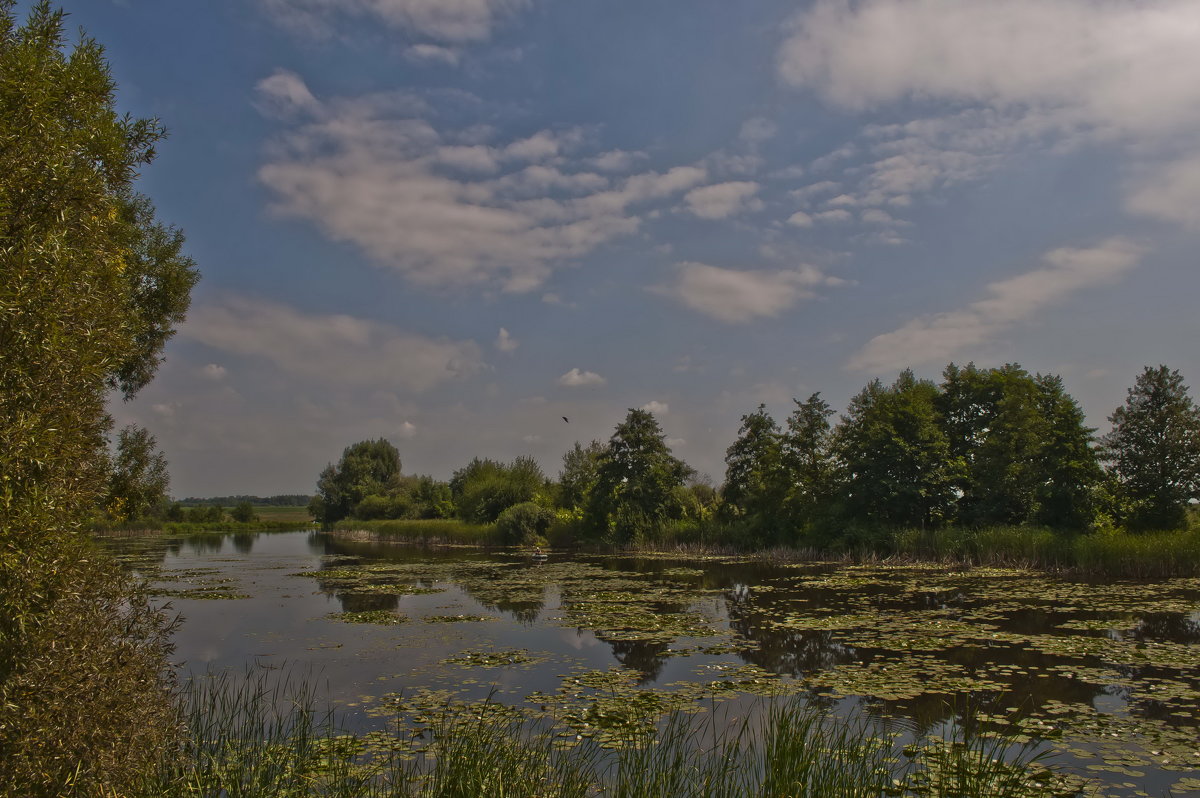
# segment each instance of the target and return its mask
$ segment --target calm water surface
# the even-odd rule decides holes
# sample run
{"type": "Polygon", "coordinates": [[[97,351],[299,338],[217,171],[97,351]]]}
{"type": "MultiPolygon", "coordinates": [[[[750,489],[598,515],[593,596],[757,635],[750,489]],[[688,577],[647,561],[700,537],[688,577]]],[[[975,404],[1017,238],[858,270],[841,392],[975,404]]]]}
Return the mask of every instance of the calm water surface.
{"type": "Polygon", "coordinates": [[[714,697],[737,707],[760,695],[801,694],[843,715],[864,714],[909,733],[936,731],[965,711],[1045,742],[1058,766],[1094,779],[1105,795],[1200,795],[1200,579],[1093,584],[1010,570],[760,563],[737,558],[680,559],[559,555],[539,564],[517,553],[423,548],[336,540],[315,532],[109,541],[120,555],[148,577],[184,620],[176,636],[178,662],[192,672],[253,669],[314,676],[331,700],[350,709],[350,725],[365,729],[382,723],[398,701],[494,698],[503,702],[552,704],[579,722],[601,723],[633,706],[712,705],[714,697]]]}

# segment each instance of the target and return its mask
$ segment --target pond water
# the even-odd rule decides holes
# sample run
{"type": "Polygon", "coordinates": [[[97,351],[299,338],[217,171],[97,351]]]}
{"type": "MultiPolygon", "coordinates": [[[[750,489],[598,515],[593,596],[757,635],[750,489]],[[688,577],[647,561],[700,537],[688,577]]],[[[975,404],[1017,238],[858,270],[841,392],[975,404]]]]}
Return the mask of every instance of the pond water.
{"type": "Polygon", "coordinates": [[[937,731],[962,714],[1043,742],[1055,767],[1089,778],[1102,795],[1200,796],[1200,579],[1090,583],[1023,571],[920,566],[765,563],[737,557],[673,558],[559,554],[539,563],[520,553],[347,541],[312,532],[291,533],[108,540],[107,544],[145,576],[184,619],[176,635],[178,661],[191,672],[247,668],[317,677],[324,695],[348,710],[352,728],[376,728],[397,710],[456,698],[550,705],[568,723],[593,732],[617,725],[635,708],[746,707],[763,695],[802,695],[842,715],[866,715],[910,735],[937,731]]]}

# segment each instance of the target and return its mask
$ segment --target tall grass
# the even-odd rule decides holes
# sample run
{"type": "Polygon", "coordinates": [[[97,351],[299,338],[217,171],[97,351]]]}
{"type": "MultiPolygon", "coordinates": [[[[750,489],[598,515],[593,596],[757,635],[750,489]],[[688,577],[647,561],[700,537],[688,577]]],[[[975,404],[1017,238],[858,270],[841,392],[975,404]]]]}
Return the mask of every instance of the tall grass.
{"type": "Polygon", "coordinates": [[[195,679],[185,693],[179,720],[186,730],[181,744],[164,755],[158,775],[142,785],[140,796],[168,798],[207,796],[230,798],[325,796],[332,798],[581,798],[878,798],[885,796],[1023,798],[1070,795],[1037,762],[1038,757],[1004,737],[968,736],[969,721],[954,725],[948,735],[901,743],[865,721],[847,722],[794,699],[776,701],[736,724],[720,722],[715,712],[704,716],[676,711],[657,724],[638,724],[615,749],[573,733],[546,717],[535,717],[490,701],[446,706],[430,718],[399,718],[389,731],[355,736],[339,732],[332,713],[316,711],[312,690],[304,685],[269,687],[261,676],[237,682],[221,676],[195,679]]]}
{"type": "Polygon", "coordinates": [[[335,523],[333,531],[337,536],[425,544],[501,545],[502,540],[494,525],[478,525],[452,519],[406,520],[374,520],[364,521],[349,519],[335,523]]]}

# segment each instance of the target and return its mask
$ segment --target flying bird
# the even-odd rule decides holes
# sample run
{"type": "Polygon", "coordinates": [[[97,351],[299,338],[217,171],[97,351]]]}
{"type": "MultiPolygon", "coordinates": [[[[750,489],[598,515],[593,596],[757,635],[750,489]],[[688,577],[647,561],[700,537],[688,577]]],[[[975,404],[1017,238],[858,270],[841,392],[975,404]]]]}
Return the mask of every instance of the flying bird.
{"type": "Polygon", "coordinates": [[[563,421],[569,423],[569,419],[565,416],[562,416],[563,421]]]}

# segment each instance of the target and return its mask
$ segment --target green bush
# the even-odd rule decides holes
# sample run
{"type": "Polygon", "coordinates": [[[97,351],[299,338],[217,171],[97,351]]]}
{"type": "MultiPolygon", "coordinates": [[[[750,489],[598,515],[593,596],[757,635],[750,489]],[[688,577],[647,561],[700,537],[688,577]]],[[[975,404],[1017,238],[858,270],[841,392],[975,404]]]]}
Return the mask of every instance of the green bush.
{"type": "Polygon", "coordinates": [[[501,512],[496,521],[495,527],[503,542],[510,545],[545,545],[547,533],[557,517],[554,511],[530,501],[514,505],[501,512]]]}

